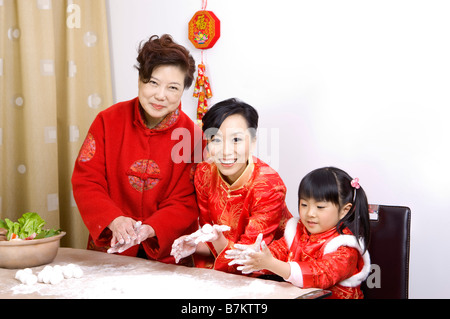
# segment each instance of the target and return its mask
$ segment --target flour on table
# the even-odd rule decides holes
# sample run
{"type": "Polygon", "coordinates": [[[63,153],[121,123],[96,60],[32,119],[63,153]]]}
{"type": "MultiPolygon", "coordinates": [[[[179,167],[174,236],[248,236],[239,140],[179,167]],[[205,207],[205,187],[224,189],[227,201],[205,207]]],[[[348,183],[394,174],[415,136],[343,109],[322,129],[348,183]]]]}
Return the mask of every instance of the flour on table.
{"type": "Polygon", "coordinates": [[[13,294],[23,294],[36,293],[44,297],[49,297],[59,295],[64,292],[64,298],[77,299],[85,299],[100,298],[104,299],[131,298],[179,299],[192,298],[192,296],[186,296],[186,291],[195,291],[195,298],[229,298],[244,297],[256,292],[264,291],[269,294],[275,288],[265,281],[253,281],[248,284],[237,287],[231,283],[224,281],[211,283],[209,275],[196,276],[188,274],[155,271],[150,274],[143,269],[137,269],[133,266],[123,266],[107,265],[103,264],[98,266],[83,266],[84,274],[80,279],[73,278],[62,280],[58,285],[48,285],[40,283],[32,286],[18,285],[12,288],[13,294]]]}

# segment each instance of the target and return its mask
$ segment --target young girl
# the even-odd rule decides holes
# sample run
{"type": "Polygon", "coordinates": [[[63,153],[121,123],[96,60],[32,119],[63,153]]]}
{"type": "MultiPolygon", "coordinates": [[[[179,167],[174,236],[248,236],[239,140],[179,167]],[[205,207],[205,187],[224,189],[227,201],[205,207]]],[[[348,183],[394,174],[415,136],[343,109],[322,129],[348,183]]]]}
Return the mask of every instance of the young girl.
{"type": "Polygon", "coordinates": [[[332,294],[330,298],[345,299],[353,298],[357,299],[364,298],[359,286],[370,272],[370,257],[366,249],[369,240],[370,230],[368,207],[367,199],[364,190],[360,186],[357,178],[353,179],[345,172],[332,166],[312,171],[302,179],[299,189],[299,211],[300,219],[294,218],[290,219],[286,226],[284,238],[274,242],[268,247],[259,237],[255,246],[235,245],[234,249],[227,252],[227,258],[234,260],[229,263],[243,265],[237,268],[245,273],[266,269],[282,277],[296,286],[303,288],[319,288],[331,290],[332,294]],[[261,249],[254,251],[260,242],[261,249]]]}
{"type": "Polygon", "coordinates": [[[189,236],[183,236],[174,242],[171,253],[177,261],[196,252],[194,258],[196,267],[209,268],[231,273],[242,273],[234,266],[228,266],[229,260],[225,258],[225,251],[232,248],[236,244],[253,244],[260,232],[267,243],[282,238],[287,221],[292,217],[285,203],[286,187],[277,172],[268,165],[251,154],[256,145],[256,132],[258,124],[258,113],[252,106],[236,99],[229,99],[213,105],[203,118],[203,130],[208,143],[209,161],[198,164],[195,174],[195,185],[198,205],[200,210],[199,222],[202,228],[189,236]]]}

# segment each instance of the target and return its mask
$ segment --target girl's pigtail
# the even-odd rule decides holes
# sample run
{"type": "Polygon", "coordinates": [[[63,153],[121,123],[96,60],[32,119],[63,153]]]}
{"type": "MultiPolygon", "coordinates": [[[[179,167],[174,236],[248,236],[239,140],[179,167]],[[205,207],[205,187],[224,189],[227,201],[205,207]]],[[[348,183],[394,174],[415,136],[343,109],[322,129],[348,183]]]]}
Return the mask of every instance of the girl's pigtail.
{"type": "Polygon", "coordinates": [[[364,253],[368,248],[370,237],[370,222],[367,197],[363,188],[358,185],[358,187],[354,187],[352,183],[352,185],[354,188],[354,194],[353,205],[352,209],[354,209],[353,216],[354,214],[353,227],[354,234],[358,239],[362,239],[364,244],[364,253]]]}

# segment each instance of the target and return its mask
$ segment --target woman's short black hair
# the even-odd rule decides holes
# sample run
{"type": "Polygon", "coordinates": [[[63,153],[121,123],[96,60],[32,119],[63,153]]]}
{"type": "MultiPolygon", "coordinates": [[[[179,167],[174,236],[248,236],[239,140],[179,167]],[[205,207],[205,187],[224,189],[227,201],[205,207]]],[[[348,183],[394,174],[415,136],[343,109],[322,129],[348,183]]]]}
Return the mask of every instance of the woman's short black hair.
{"type": "Polygon", "coordinates": [[[256,137],[256,133],[258,126],[258,121],[259,117],[258,113],[255,108],[248,104],[236,98],[231,98],[226,100],[219,102],[212,106],[206,113],[202,119],[203,126],[202,127],[203,131],[208,139],[212,138],[220,127],[226,118],[232,115],[238,114],[244,117],[247,123],[248,128],[253,138],[256,137]]]}

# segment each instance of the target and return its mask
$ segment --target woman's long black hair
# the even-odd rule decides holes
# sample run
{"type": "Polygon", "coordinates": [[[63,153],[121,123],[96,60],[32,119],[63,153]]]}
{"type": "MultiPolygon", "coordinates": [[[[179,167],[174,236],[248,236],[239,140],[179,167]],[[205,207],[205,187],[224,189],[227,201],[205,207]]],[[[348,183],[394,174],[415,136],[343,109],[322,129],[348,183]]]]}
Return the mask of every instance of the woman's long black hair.
{"type": "Polygon", "coordinates": [[[356,188],[351,185],[352,179],[345,171],[334,167],[323,167],[315,170],[306,175],[302,180],[299,187],[298,197],[300,203],[300,199],[313,199],[316,201],[328,201],[333,203],[340,209],[348,203],[352,204],[350,211],[337,223],[337,230],[341,235],[347,226],[357,238],[363,240],[364,246],[364,253],[367,249],[370,238],[370,224],[367,197],[362,187],[356,188]]]}

